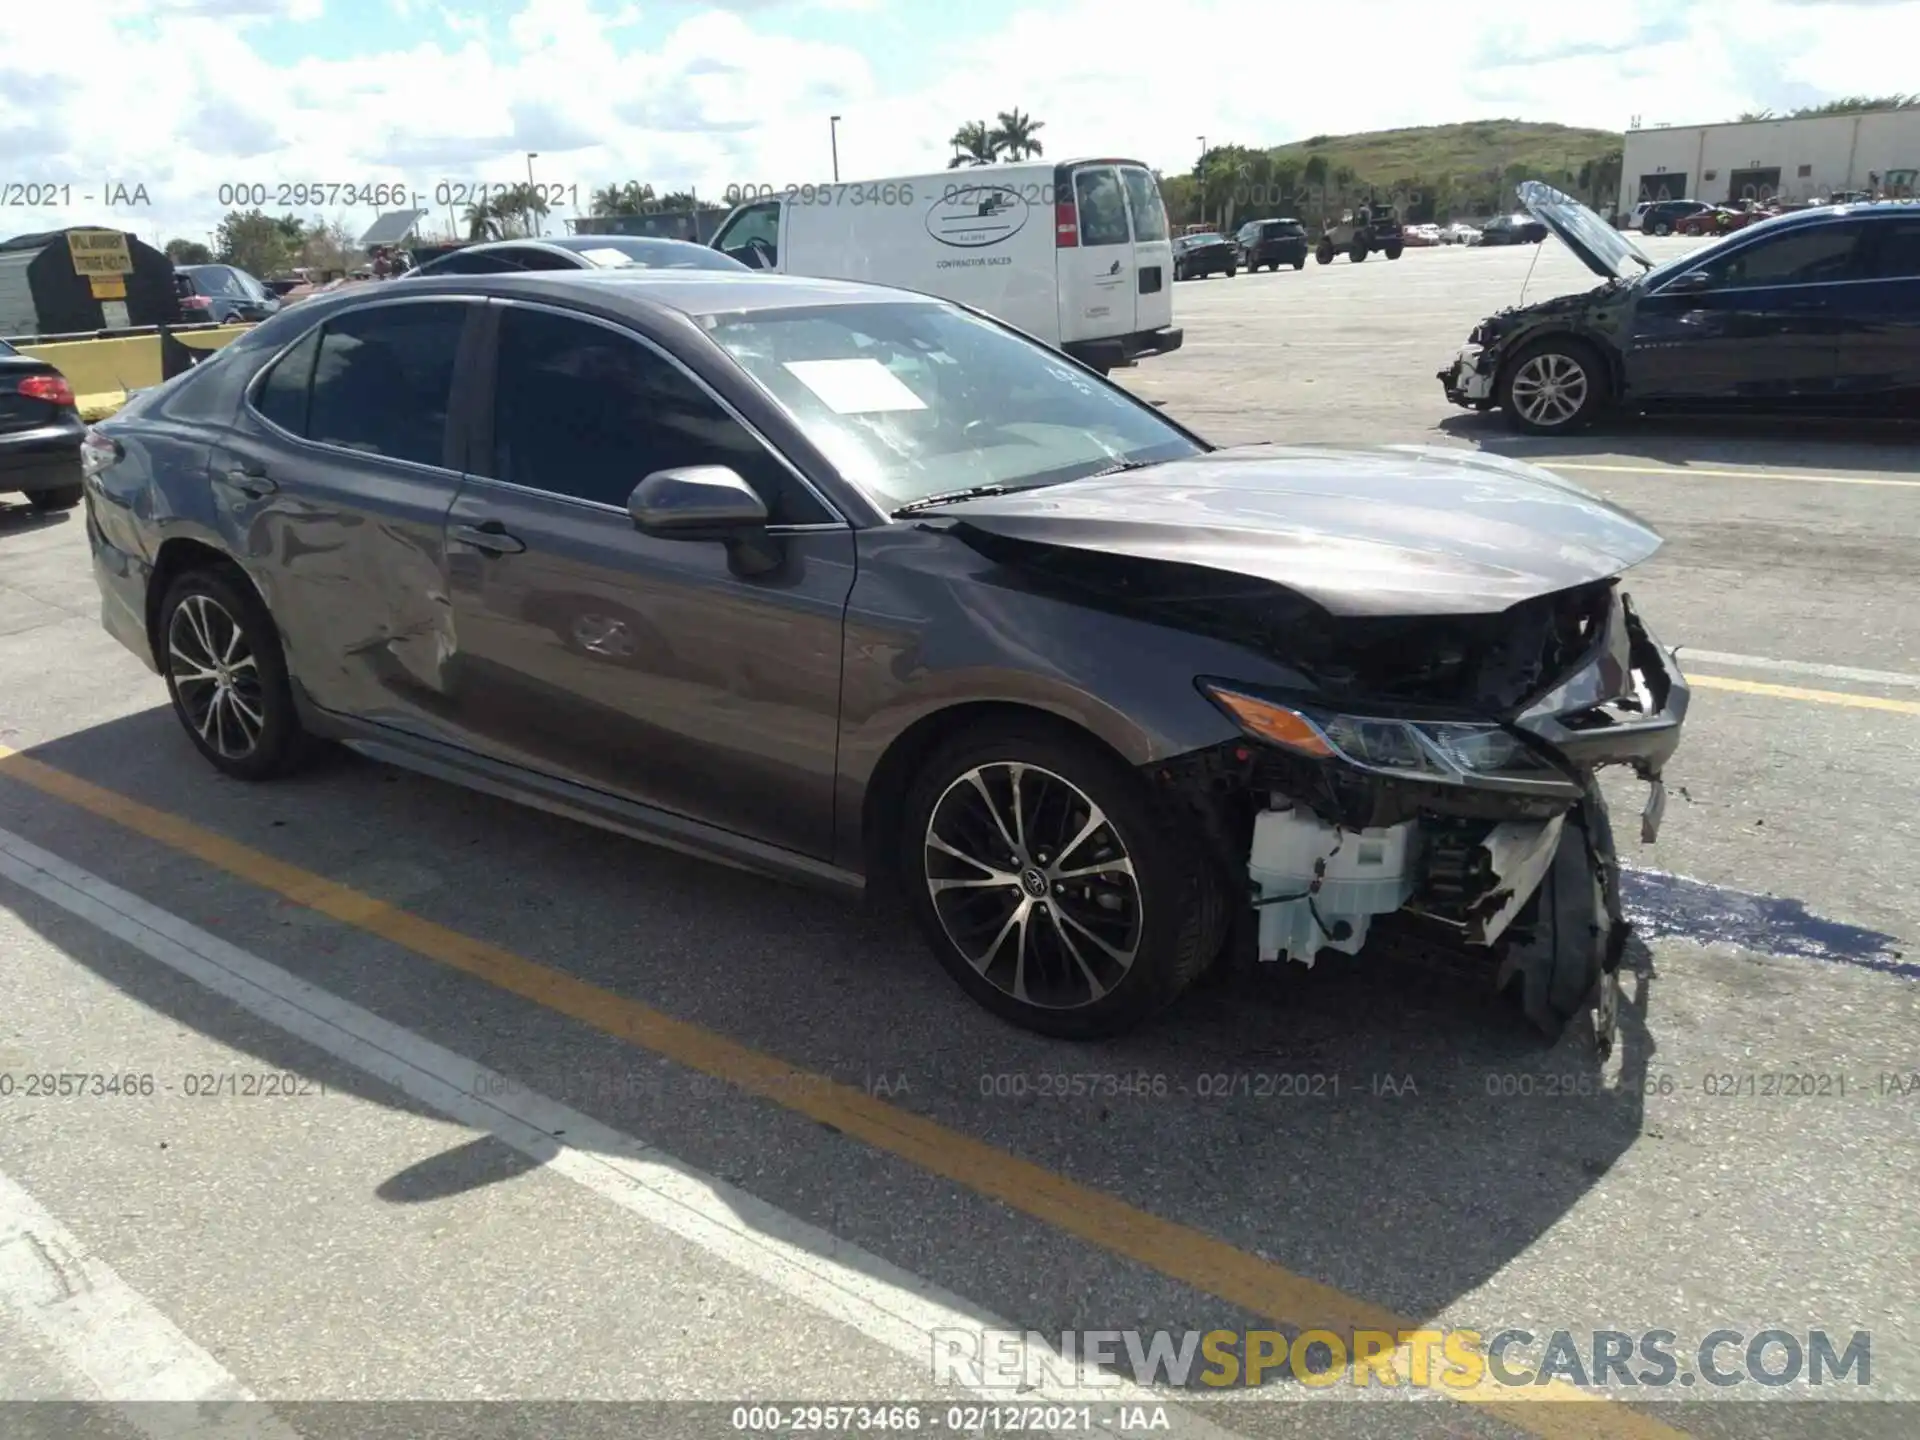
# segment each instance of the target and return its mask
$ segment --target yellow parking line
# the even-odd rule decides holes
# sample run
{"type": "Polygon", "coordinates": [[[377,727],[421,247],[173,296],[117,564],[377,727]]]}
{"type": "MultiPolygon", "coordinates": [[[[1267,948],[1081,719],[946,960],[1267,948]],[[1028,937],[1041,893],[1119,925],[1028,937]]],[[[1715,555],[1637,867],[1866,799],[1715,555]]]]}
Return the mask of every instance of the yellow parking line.
{"type": "Polygon", "coordinates": [[[1881,477],[1824,475],[1774,471],[1715,469],[1684,466],[1633,466],[1561,462],[1541,459],[1538,463],[1546,468],[1557,471],[1728,479],[1793,481],[1797,482],[1903,488],[1920,488],[1920,479],[1902,479],[1881,477]]]}
{"type": "Polygon", "coordinates": [[[1775,684],[1687,672],[1686,681],[1693,687],[1851,707],[1878,710],[1920,716],[1920,702],[1775,684]]]}
{"type": "MultiPolygon", "coordinates": [[[[1276,1323],[1348,1333],[1361,1329],[1397,1332],[1422,1329],[1418,1322],[1257,1257],[1196,1229],[1170,1221],[843,1084],[334,882],[194,824],[0,746],[0,773],[264,889],[610,1035],[776,1103],[1090,1243],[1276,1323]]],[[[1560,1382],[1510,1389],[1486,1379],[1472,1388],[1445,1392],[1547,1440],[1687,1440],[1685,1434],[1613,1401],[1560,1382]]]]}

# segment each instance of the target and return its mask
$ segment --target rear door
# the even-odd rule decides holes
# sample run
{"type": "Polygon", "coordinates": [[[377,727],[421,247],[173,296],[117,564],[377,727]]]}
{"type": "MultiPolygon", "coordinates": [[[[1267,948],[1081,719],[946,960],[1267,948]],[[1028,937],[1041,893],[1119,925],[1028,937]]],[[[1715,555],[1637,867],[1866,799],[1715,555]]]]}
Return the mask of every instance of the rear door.
{"type": "Polygon", "coordinates": [[[212,490],[224,527],[261,587],[284,639],[292,671],[318,706],[442,739],[442,666],[450,648],[443,530],[459,481],[458,434],[448,419],[456,407],[456,374],[482,306],[478,301],[436,296],[382,301],[337,313],[310,331],[262,372],[212,456],[212,490]]]}
{"type": "Polygon", "coordinates": [[[1127,196],[1134,243],[1135,304],[1134,331],[1162,330],[1172,324],[1172,294],[1169,282],[1172,274],[1172,251],[1166,212],[1154,175],[1142,165],[1122,165],[1119,171],[1127,196]]]}
{"type": "Polygon", "coordinates": [[[1836,289],[1835,301],[1847,314],[1840,342],[1837,388],[1843,400],[1875,407],[1886,406],[1909,416],[1920,406],[1920,213],[1868,223],[1862,280],[1836,289]]]}
{"type": "Polygon", "coordinates": [[[1127,189],[1115,164],[1093,163],[1059,167],[1056,173],[1056,259],[1059,288],[1060,342],[1064,343],[1129,335],[1141,328],[1136,322],[1139,288],[1127,189]]]}

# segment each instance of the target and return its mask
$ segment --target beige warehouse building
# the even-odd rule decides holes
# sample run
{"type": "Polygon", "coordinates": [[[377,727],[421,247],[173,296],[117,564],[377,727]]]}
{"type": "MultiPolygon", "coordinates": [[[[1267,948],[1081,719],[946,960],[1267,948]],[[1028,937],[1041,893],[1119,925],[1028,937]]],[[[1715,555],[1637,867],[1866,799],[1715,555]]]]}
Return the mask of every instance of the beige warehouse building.
{"type": "Polygon", "coordinates": [[[1625,136],[1620,204],[1623,213],[1642,200],[1691,198],[1719,204],[1745,198],[1809,200],[1848,190],[1911,197],[1917,193],[1916,172],[1920,167],[1920,108],[1859,114],[1741,122],[1691,127],[1667,126],[1629,129],[1625,136]]]}

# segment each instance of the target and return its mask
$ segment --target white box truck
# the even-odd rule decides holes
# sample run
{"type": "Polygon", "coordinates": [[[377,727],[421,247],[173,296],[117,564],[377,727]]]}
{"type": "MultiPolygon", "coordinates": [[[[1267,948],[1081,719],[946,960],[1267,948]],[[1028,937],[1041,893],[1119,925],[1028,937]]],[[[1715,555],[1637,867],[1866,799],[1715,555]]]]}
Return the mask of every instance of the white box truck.
{"type": "Polygon", "coordinates": [[[1139,161],[1088,158],[1062,163],[1008,163],[881,180],[734,191],[739,202],[714,236],[713,246],[751,266],[796,275],[877,283],[951,299],[988,313],[1103,372],[1181,347],[1183,332],[1172,325],[1172,250],[1166,213],[1153,173],[1139,161]]]}

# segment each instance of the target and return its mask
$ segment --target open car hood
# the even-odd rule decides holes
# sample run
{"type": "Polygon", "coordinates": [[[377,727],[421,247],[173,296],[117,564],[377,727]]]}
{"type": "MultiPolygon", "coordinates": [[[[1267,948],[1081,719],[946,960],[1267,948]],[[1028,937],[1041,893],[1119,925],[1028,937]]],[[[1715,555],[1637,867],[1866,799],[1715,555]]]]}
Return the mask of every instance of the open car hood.
{"type": "Polygon", "coordinates": [[[1516,187],[1516,197],[1531,216],[1545,225],[1596,274],[1607,279],[1631,279],[1652,267],[1653,261],[1624,235],[1584,204],[1540,181],[1524,181],[1516,187]]]}
{"type": "Polygon", "coordinates": [[[1542,469],[1485,453],[1423,446],[1287,447],[1261,445],[1228,449],[1135,471],[953,503],[922,512],[923,520],[1021,542],[1207,568],[1279,584],[1337,615],[1421,615],[1495,613],[1528,599],[1615,575],[1654,554],[1662,538],[1639,518],[1542,469]]]}

